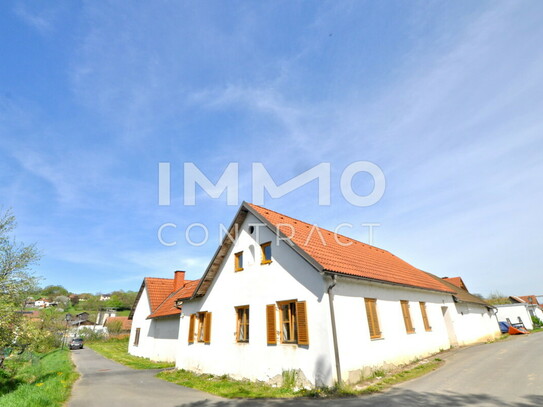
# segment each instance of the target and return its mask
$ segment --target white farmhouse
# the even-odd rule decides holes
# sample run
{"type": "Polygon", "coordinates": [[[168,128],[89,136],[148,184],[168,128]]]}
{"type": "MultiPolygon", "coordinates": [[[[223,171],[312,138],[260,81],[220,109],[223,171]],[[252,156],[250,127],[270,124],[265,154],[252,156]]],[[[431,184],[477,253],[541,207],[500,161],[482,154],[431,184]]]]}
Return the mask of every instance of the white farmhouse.
{"type": "Polygon", "coordinates": [[[185,271],[176,271],[173,279],[148,277],[144,279],[129,317],[132,321],[129,342],[129,353],[136,356],[144,357],[157,361],[168,361],[172,362],[175,360],[176,344],[178,338],[180,315],[181,311],[175,307],[175,299],[181,296],[190,296],[199,281],[185,280],[185,271]]]}
{"type": "Polygon", "coordinates": [[[362,373],[382,366],[402,364],[456,345],[489,339],[499,335],[498,324],[489,305],[466,295],[467,291],[418,269],[386,251],[255,205],[243,203],[222,243],[191,295],[178,296],[182,309],[176,367],[200,372],[266,381],[279,379],[284,371],[294,370],[311,385],[330,385],[337,381],[357,381],[362,373]]]}

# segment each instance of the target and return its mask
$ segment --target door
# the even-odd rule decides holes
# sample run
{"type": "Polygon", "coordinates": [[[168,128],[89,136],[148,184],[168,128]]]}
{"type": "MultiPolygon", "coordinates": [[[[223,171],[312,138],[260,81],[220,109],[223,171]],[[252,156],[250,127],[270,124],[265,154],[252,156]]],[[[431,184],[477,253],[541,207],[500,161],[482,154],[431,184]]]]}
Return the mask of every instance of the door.
{"type": "Polygon", "coordinates": [[[457,346],[458,344],[457,338],[455,332],[450,310],[448,306],[443,306],[441,307],[443,316],[449,339],[450,345],[453,346],[457,346]]]}

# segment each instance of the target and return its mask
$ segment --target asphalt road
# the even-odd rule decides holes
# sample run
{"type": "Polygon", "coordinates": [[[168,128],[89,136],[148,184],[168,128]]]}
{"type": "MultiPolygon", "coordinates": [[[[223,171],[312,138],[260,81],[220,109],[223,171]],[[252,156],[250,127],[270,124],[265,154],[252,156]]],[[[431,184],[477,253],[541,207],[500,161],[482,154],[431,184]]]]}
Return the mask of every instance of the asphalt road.
{"type": "Polygon", "coordinates": [[[390,406],[413,407],[425,406],[458,407],[462,406],[543,407],[543,333],[537,333],[485,345],[479,345],[450,352],[445,358],[447,363],[441,368],[423,377],[397,386],[385,393],[355,398],[329,400],[307,399],[285,400],[228,400],[216,398],[186,388],[171,389],[172,384],[163,382],[153,377],[153,373],[135,371],[104,359],[93,352],[85,351],[75,355],[74,359],[84,378],[75,386],[73,403],[97,393],[105,393],[100,402],[93,404],[70,404],[70,406],[128,405],[143,406],[226,407],[278,406],[293,407],[310,407],[322,405],[351,407],[390,406]],[[104,365],[111,366],[116,365],[110,381],[108,372],[98,372],[104,365]],[[112,401],[115,393],[122,395],[122,402],[112,401]],[[167,385],[168,391],[161,391],[163,385],[167,385]],[[146,398],[140,399],[142,391],[146,398]],[[80,395],[82,389],[87,392],[80,395]]]}
{"type": "Polygon", "coordinates": [[[68,403],[68,407],[123,407],[127,406],[136,407],[144,406],[163,407],[177,406],[185,404],[196,405],[216,400],[223,400],[212,395],[164,381],[154,377],[158,370],[140,370],[132,369],[104,357],[89,349],[85,349],[72,351],[72,357],[81,376],[74,386],[71,398],[68,403]]]}

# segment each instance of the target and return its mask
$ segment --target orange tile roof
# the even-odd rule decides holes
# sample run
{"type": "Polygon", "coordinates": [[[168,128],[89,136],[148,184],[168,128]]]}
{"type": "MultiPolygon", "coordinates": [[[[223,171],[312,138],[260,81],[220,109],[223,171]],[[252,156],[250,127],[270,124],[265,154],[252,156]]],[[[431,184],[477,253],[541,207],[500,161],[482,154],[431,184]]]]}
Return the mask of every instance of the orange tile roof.
{"type": "Polygon", "coordinates": [[[174,292],[172,292],[164,300],[147,318],[155,318],[176,315],[180,314],[182,312],[177,308],[175,306],[175,301],[179,298],[191,297],[198,284],[201,280],[186,280],[182,288],[174,292]]]}
{"type": "Polygon", "coordinates": [[[532,304],[539,305],[539,303],[536,296],[534,295],[530,295],[526,296],[522,296],[518,297],[520,298],[526,302],[532,304]]]}
{"type": "Polygon", "coordinates": [[[467,291],[468,291],[466,286],[461,278],[462,277],[453,277],[451,278],[447,277],[443,277],[442,279],[454,285],[467,291]]]}
{"type": "Polygon", "coordinates": [[[123,330],[130,330],[132,325],[132,321],[126,316],[121,316],[117,317],[108,317],[103,325],[107,326],[110,324],[118,321],[122,323],[121,328],[123,330]]]}
{"type": "Polygon", "coordinates": [[[442,283],[387,251],[332,232],[253,204],[246,204],[276,228],[279,224],[279,230],[291,238],[294,243],[322,266],[324,270],[337,273],[366,278],[373,280],[439,291],[451,292],[451,289],[442,283]]]}
{"type": "Polygon", "coordinates": [[[173,279],[163,278],[146,277],[144,280],[145,287],[147,288],[147,293],[149,298],[150,306],[151,310],[153,311],[172,293],[174,281],[173,279]]]}

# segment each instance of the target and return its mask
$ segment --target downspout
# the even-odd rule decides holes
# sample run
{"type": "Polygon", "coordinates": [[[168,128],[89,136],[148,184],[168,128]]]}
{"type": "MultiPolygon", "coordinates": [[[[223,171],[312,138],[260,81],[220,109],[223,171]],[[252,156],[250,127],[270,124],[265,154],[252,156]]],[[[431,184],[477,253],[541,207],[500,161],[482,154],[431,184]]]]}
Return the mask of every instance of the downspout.
{"type": "Polygon", "coordinates": [[[332,331],[334,350],[335,361],[336,367],[336,373],[338,385],[342,383],[340,362],[338,342],[337,335],[336,327],[335,314],[333,300],[333,296],[332,289],[336,286],[337,282],[336,274],[332,276],[332,281],[330,285],[327,290],[329,302],[332,331]]]}

